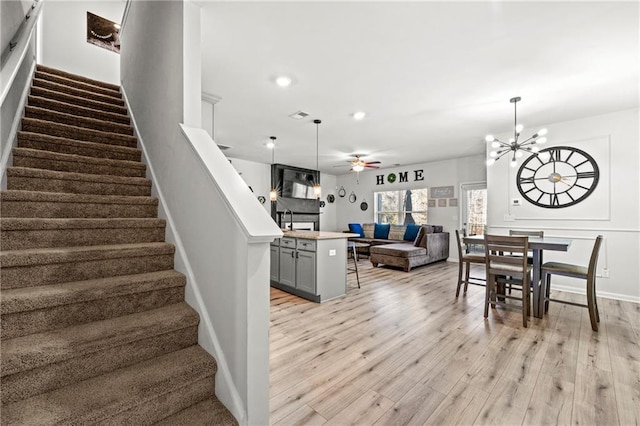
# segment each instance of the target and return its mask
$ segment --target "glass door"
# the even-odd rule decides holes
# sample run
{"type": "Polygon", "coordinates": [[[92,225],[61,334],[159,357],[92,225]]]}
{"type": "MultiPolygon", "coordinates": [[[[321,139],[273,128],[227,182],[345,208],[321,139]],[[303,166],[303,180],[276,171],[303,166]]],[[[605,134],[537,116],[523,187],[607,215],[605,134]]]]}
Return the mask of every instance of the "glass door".
{"type": "Polygon", "coordinates": [[[461,224],[465,235],[483,235],[487,222],[487,196],[486,181],[479,183],[461,184],[461,224]]]}

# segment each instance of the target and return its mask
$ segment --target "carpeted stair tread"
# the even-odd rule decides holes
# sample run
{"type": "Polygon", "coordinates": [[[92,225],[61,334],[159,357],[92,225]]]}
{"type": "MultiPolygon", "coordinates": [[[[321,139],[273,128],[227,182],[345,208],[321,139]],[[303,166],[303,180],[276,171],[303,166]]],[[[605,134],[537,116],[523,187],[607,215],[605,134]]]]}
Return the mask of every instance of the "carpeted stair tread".
{"type": "Polygon", "coordinates": [[[222,403],[214,396],[191,406],[183,410],[156,423],[155,426],[163,426],[190,425],[195,426],[199,425],[203,426],[207,425],[226,426],[237,426],[238,422],[236,420],[222,403]]]}
{"type": "Polygon", "coordinates": [[[102,102],[98,100],[81,97],[41,87],[31,87],[30,95],[62,102],[69,104],[76,105],[93,109],[127,116],[127,108],[123,105],[118,105],[110,103],[102,102]]]}
{"type": "Polygon", "coordinates": [[[119,88],[109,88],[99,85],[88,83],[74,78],[70,78],[57,74],[50,73],[36,69],[35,78],[46,80],[56,83],[77,88],[107,96],[118,98],[121,98],[121,94],[119,88]]]}
{"type": "Polygon", "coordinates": [[[168,243],[153,242],[149,243],[121,244],[111,245],[31,249],[4,251],[0,252],[0,262],[3,268],[2,272],[1,289],[6,289],[48,285],[116,276],[138,274],[142,273],[173,269],[174,246],[168,243]]]}
{"type": "Polygon", "coordinates": [[[75,140],[136,148],[137,146],[137,138],[131,135],[127,135],[108,132],[80,127],[27,117],[22,117],[22,130],[28,132],[40,133],[75,140]]]}
{"type": "Polygon", "coordinates": [[[0,192],[0,216],[4,218],[13,217],[59,217],[63,218],[78,217],[112,218],[119,217],[157,217],[158,199],[150,196],[119,196],[61,193],[30,191],[20,191],[11,190],[0,192]]]}
{"type": "Polygon", "coordinates": [[[116,123],[99,118],[85,117],[58,111],[51,110],[35,106],[26,105],[24,117],[63,124],[82,128],[126,135],[133,135],[133,130],[132,125],[116,123]]]}
{"type": "Polygon", "coordinates": [[[0,224],[0,228],[1,232],[16,231],[43,230],[61,230],[82,229],[147,228],[164,228],[166,224],[165,219],[151,218],[115,218],[111,219],[95,218],[4,218],[0,224]]]}
{"type": "Polygon", "coordinates": [[[149,273],[82,281],[45,286],[3,290],[1,332],[0,337],[4,340],[102,320],[160,308],[164,306],[184,302],[184,287],[186,280],[184,276],[174,271],[161,271],[149,273]]]}
{"type": "Polygon", "coordinates": [[[189,347],[197,344],[198,325],[193,325],[153,336],[145,337],[128,343],[125,348],[119,346],[107,348],[81,357],[72,358],[68,360],[13,374],[2,378],[2,391],[1,395],[3,404],[14,402],[41,394],[122,368],[162,355],[189,347]]]}
{"type": "Polygon", "coordinates": [[[25,266],[45,264],[53,264],[85,260],[102,259],[125,258],[142,254],[148,255],[165,254],[173,254],[175,249],[173,245],[165,242],[155,242],[151,243],[123,244],[94,246],[84,246],[57,248],[36,249],[0,251],[0,260],[3,268],[7,268],[19,266],[25,266]]]}
{"type": "Polygon", "coordinates": [[[124,106],[124,102],[121,98],[95,93],[93,91],[80,89],[75,87],[63,85],[52,81],[37,78],[33,78],[32,87],[39,87],[73,96],[94,100],[100,102],[107,103],[119,106],[124,106]]]}
{"type": "Polygon", "coordinates": [[[109,347],[122,346],[133,341],[160,334],[189,327],[199,323],[199,315],[187,303],[182,302],[156,309],[113,318],[20,337],[2,341],[3,349],[3,356],[1,362],[1,376],[5,376],[87,355],[109,347]]]}
{"type": "Polygon", "coordinates": [[[140,162],[141,156],[141,151],[133,147],[114,145],[97,142],[84,141],[26,131],[18,131],[18,147],[68,154],[74,154],[83,156],[140,162]]]}
{"type": "Polygon", "coordinates": [[[98,109],[73,104],[39,96],[29,95],[28,100],[28,105],[54,111],[70,114],[77,116],[98,119],[121,124],[128,125],[130,124],[130,120],[129,116],[124,114],[105,111],[98,109]]]}
{"type": "Polygon", "coordinates": [[[82,173],[62,172],[49,170],[19,167],[8,167],[7,172],[7,189],[20,190],[35,190],[46,192],[87,193],[106,195],[124,195],[147,196],[151,194],[151,181],[145,178],[104,175],[97,175],[82,173]]]}
{"type": "Polygon", "coordinates": [[[13,155],[13,167],[19,167],[45,169],[58,171],[90,174],[109,175],[133,177],[146,177],[146,164],[137,161],[117,160],[105,158],[99,158],[74,154],[67,154],[28,148],[17,147],[12,149],[13,155]]]}
{"type": "Polygon", "coordinates": [[[46,309],[55,306],[60,306],[89,301],[112,298],[117,296],[130,295],[170,287],[184,287],[186,280],[184,275],[174,270],[166,270],[140,274],[128,275],[81,281],[63,283],[55,285],[4,290],[0,306],[1,315],[46,309]]]}
{"type": "Polygon", "coordinates": [[[216,368],[215,361],[200,346],[194,346],[124,368],[37,396],[3,406],[3,421],[8,424],[47,425],[63,423],[68,424],[97,424],[103,422],[107,424],[149,424],[168,416],[161,408],[172,414],[202,400],[207,388],[184,400],[184,395],[188,393],[191,386],[195,386],[205,379],[212,381],[216,368]],[[174,397],[170,394],[180,392],[174,397]]]}
{"type": "Polygon", "coordinates": [[[126,244],[164,241],[166,221],[162,219],[152,218],[4,218],[0,223],[0,246],[3,251],[42,248],[126,244]]]}
{"type": "Polygon", "coordinates": [[[36,69],[39,71],[60,76],[77,81],[118,91],[121,89],[119,85],[102,81],[88,78],[84,76],[67,72],[59,69],[50,67],[40,64],[38,64],[36,69]]]}

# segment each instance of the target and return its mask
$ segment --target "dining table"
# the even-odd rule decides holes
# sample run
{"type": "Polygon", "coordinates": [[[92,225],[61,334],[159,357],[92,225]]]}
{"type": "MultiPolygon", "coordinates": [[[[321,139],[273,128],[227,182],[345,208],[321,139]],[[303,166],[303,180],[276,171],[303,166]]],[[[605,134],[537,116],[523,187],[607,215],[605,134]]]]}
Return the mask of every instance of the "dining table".
{"type": "MultiPolygon", "coordinates": [[[[544,295],[541,295],[541,270],[543,259],[543,251],[561,251],[566,252],[572,243],[571,239],[555,237],[544,237],[528,236],[528,242],[529,248],[532,252],[532,269],[533,275],[532,280],[533,304],[532,310],[535,318],[542,318],[544,311],[544,295]]],[[[463,240],[465,244],[471,244],[484,245],[484,235],[463,236],[463,240]]]]}

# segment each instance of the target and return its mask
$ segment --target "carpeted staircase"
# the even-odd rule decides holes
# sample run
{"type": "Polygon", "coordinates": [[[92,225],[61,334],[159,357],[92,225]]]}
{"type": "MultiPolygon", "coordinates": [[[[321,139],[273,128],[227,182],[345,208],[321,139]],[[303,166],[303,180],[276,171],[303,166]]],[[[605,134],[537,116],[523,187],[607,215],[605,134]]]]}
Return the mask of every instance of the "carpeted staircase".
{"type": "Polygon", "coordinates": [[[7,190],[0,193],[1,329],[1,425],[103,424],[116,425],[230,425],[238,423],[214,395],[215,360],[197,344],[198,314],[184,302],[185,276],[173,270],[174,246],[164,242],[165,221],[157,218],[158,200],[151,197],[151,182],[145,178],[146,166],[140,162],[141,155],[118,87],[38,65],[13,154],[13,166],[7,169],[7,190]]]}

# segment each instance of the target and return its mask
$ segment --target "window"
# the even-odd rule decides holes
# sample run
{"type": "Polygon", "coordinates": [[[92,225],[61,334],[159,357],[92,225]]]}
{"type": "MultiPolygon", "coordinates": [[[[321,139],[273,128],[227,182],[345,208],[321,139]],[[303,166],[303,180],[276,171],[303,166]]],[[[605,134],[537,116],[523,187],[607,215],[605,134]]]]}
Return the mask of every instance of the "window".
{"type": "Polygon", "coordinates": [[[427,224],[427,211],[428,191],[427,187],[422,189],[416,189],[376,192],[374,194],[375,209],[374,210],[376,223],[385,223],[401,225],[414,223],[419,224],[427,224]]]}

